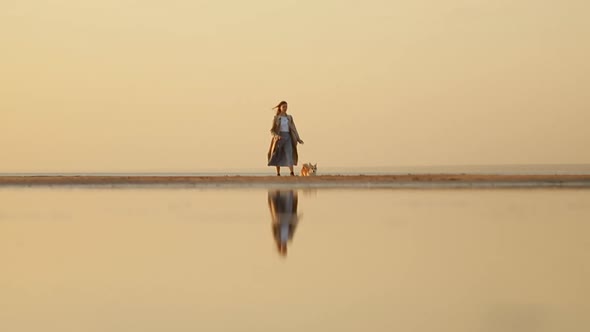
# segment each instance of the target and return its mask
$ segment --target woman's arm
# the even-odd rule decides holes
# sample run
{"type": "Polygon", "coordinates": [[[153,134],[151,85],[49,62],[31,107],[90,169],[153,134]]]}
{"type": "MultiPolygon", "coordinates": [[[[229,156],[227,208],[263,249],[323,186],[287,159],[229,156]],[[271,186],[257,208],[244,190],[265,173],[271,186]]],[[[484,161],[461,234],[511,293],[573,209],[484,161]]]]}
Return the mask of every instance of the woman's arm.
{"type": "Polygon", "coordinates": [[[290,116],[290,125],[291,129],[295,135],[297,142],[302,144],[305,143],[301,139],[299,135],[294,121],[292,116],[290,116]]]}
{"type": "Polygon", "coordinates": [[[272,125],[270,131],[273,136],[280,136],[277,123],[277,117],[276,115],[273,119],[272,125]]]}

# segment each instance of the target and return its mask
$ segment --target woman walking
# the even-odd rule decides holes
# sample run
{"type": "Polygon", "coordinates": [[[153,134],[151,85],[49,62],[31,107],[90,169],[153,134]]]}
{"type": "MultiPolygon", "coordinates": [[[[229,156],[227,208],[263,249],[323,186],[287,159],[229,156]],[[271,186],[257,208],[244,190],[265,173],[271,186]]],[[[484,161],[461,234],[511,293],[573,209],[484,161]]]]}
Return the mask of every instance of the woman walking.
{"type": "Polygon", "coordinates": [[[288,105],[286,101],[281,101],[278,105],[274,107],[277,111],[274,117],[271,129],[272,138],[270,147],[267,155],[268,159],[268,166],[275,166],[276,168],[277,176],[280,176],[280,167],[289,167],[290,175],[295,176],[293,166],[298,163],[297,143],[304,143],[299,136],[292,116],[287,114],[288,105]]]}

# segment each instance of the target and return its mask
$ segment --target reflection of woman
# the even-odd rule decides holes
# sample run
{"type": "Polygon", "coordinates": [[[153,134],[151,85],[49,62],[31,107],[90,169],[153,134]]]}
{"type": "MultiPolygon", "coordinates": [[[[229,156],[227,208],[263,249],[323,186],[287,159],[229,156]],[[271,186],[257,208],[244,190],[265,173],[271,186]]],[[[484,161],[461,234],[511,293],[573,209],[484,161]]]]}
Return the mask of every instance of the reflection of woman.
{"type": "Polygon", "coordinates": [[[298,164],[297,143],[303,144],[304,143],[299,136],[292,116],[287,114],[288,105],[286,101],[282,101],[276,106],[277,112],[274,117],[271,132],[273,136],[269,150],[267,155],[268,159],[268,166],[276,166],[277,176],[280,176],[280,167],[283,166],[289,167],[291,176],[294,176],[293,166],[298,164]]]}
{"type": "Polygon", "coordinates": [[[293,190],[270,190],[268,194],[268,200],[272,221],[272,226],[273,236],[277,246],[277,249],[281,255],[286,256],[287,252],[287,242],[291,242],[300,217],[297,214],[298,201],[297,192],[293,190]]]}

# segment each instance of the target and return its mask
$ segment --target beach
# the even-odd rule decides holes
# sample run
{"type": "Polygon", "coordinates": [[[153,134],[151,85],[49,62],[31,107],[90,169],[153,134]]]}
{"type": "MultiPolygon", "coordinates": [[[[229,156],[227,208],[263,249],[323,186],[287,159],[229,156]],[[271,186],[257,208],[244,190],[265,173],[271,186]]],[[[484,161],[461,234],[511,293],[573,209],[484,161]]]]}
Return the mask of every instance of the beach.
{"type": "Polygon", "coordinates": [[[309,187],[473,187],[590,187],[590,174],[570,175],[557,174],[541,175],[528,175],[516,174],[512,175],[484,174],[415,174],[393,175],[364,175],[327,175],[303,177],[299,176],[242,176],[238,175],[216,176],[153,176],[135,175],[129,176],[107,175],[60,175],[38,176],[0,176],[0,186],[44,186],[77,185],[106,186],[129,185],[214,186],[235,187],[246,186],[265,187],[282,186],[302,188],[309,187]]]}

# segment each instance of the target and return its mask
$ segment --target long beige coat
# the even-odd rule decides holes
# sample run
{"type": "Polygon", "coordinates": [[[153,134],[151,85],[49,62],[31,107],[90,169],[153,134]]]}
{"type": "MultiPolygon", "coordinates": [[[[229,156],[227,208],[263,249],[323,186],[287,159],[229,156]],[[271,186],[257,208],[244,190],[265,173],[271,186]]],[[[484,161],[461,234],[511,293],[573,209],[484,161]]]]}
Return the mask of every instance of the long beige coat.
{"type": "MultiPolygon", "coordinates": [[[[269,149],[267,155],[267,161],[270,161],[271,157],[275,153],[277,146],[278,139],[280,136],[279,132],[280,122],[279,115],[275,115],[272,124],[271,130],[272,137],[269,149]]],[[[297,166],[298,160],[297,144],[300,138],[295,124],[291,115],[287,115],[289,121],[289,125],[292,145],[293,147],[293,164],[297,166]]]]}

